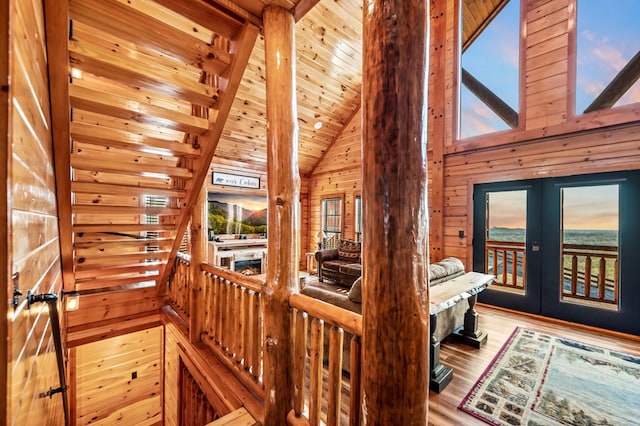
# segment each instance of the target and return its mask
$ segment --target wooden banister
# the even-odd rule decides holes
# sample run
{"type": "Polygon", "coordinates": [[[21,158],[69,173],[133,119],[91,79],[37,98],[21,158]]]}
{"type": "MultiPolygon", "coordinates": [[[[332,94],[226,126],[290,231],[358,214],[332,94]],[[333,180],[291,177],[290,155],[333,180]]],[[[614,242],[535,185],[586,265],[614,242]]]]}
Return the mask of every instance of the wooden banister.
{"type": "Polygon", "coordinates": [[[307,312],[310,316],[323,319],[327,323],[341,328],[347,332],[360,336],[362,335],[362,316],[358,314],[305,295],[299,294],[292,294],[289,299],[290,306],[300,311],[307,312]]]}

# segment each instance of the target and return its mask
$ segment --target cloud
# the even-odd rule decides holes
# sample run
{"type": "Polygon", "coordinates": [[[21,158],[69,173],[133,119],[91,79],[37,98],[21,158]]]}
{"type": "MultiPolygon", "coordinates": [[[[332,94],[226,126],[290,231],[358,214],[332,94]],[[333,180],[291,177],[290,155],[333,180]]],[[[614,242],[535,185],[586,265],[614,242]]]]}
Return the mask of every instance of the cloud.
{"type": "Polygon", "coordinates": [[[622,54],[619,50],[615,48],[610,46],[602,45],[602,46],[593,48],[592,53],[594,57],[600,59],[607,68],[612,69],[618,72],[626,65],[628,61],[624,58],[622,54]]]}

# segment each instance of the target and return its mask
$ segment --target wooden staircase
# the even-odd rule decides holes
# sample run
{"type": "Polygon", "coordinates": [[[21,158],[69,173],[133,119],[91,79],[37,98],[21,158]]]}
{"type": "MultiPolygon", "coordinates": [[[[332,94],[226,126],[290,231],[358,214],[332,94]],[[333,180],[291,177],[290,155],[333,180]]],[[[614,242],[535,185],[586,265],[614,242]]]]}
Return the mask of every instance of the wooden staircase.
{"type": "MultiPolygon", "coordinates": [[[[259,30],[255,25],[209,1],[176,2],[168,1],[71,0],[66,14],[69,36],[67,43],[70,78],[66,87],[70,109],[68,125],[56,128],[56,165],[68,164],[70,176],[58,173],[58,195],[61,224],[61,242],[66,291],[72,274],[73,290],[88,291],[157,285],[166,281],[188,223],[191,210],[210,171],[210,164],[259,30]]],[[[59,23],[65,23],[65,13],[60,13],[59,23]]]]}

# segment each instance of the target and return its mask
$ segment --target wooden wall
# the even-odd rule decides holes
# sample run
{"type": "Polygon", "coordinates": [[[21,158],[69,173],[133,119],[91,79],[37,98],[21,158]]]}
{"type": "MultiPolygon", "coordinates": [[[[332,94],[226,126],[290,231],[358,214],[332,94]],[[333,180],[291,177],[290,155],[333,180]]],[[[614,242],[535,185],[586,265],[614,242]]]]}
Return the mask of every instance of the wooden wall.
{"type": "MultiPolygon", "coordinates": [[[[521,42],[521,76],[520,128],[462,140],[455,140],[455,102],[448,102],[445,109],[447,135],[441,142],[444,146],[444,199],[443,218],[444,226],[443,255],[459,256],[469,266],[472,261],[472,221],[473,217],[472,194],[474,184],[479,183],[562,176],[635,169],[640,167],[640,127],[636,122],[640,108],[638,104],[578,115],[574,113],[575,59],[575,0],[527,1],[522,12],[525,39],[521,42]],[[458,231],[465,231],[465,237],[459,238],[458,231]]],[[[446,72],[434,78],[432,89],[443,91],[445,99],[455,99],[457,87],[456,72],[446,72]]],[[[457,63],[456,32],[450,30],[450,23],[446,32],[445,64],[457,63]]],[[[446,19],[434,23],[436,27],[444,22],[455,23],[456,8],[449,6],[443,13],[446,19]]]]}
{"type": "Polygon", "coordinates": [[[8,340],[3,339],[2,352],[7,351],[8,365],[2,364],[3,371],[7,367],[8,379],[2,382],[7,388],[6,409],[7,424],[63,424],[63,413],[60,393],[51,398],[39,396],[50,389],[59,387],[56,359],[47,306],[43,304],[35,304],[28,310],[25,297],[29,290],[36,294],[45,293],[59,293],[61,286],[60,252],[52,148],[50,110],[43,10],[42,2],[37,0],[10,0],[1,6],[3,37],[7,36],[6,13],[10,11],[10,27],[8,49],[2,49],[2,55],[9,51],[9,73],[11,85],[7,88],[5,74],[2,79],[1,135],[9,135],[2,145],[3,169],[7,170],[5,191],[2,197],[3,215],[3,235],[2,266],[8,298],[10,302],[14,289],[13,274],[19,274],[15,285],[23,294],[16,309],[9,303],[3,303],[9,312],[0,316],[2,328],[7,330],[8,340]]]}
{"type": "Polygon", "coordinates": [[[321,199],[329,197],[343,197],[343,239],[355,239],[355,197],[361,194],[361,115],[359,109],[347,124],[335,141],[326,152],[309,179],[309,238],[307,250],[311,252],[315,251],[317,247],[316,233],[321,229],[321,199]]]}
{"type": "Polygon", "coordinates": [[[77,425],[95,424],[152,425],[162,425],[163,331],[163,326],[157,327],[102,340],[72,348],[70,358],[73,391],[74,399],[71,403],[72,409],[72,417],[77,425]]]}
{"type": "MultiPolygon", "coordinates": [[[[574,114],[573,97],[575,76],[573,71],[575,0],[527,1],[522,14],[526,38],[522,40],[520,128],[461,140],[456,139],[457,103],[457,39],[458,7],[456,2],[433,2],[431,12],[431,30],[428,127],[430,228],[431,261],[448,256],[458,256],[470,269],[472,261],[472,221],[473,215],[472,192],[474,184],[545,177],[555,177],[640,168],[640,126],[637,121],[640,105],[636,104],[580,115],[574,114]],[[459,231],[464,231],[464,237],[459,237],[459,231]]],[[[320,227],[320,198],[327,196],[344,194],[345,198],[344,234],[347,239],[353,237],[353,197],[360,192],[360,117],[358,113],[322,159],[310,179],[310,251],[315,249],[314,235],[320,227]]]]}

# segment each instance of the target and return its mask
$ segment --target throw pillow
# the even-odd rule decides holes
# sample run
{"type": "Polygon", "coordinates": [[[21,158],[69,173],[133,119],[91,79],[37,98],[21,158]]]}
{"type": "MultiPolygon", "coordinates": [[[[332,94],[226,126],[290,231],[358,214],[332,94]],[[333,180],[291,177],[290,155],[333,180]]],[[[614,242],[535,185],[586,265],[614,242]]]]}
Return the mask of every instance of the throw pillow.
{"type": "Polygon", "coordinates": [[[360,243],[348,240],[340,240],[338,244],[338,259],[348,261],[355,263],[359,262],[361,247],[360,243]]]}
{"type": "Polygon", "coordinates": [[[353,302],[358,303],[362,303],[362,292],[361,285],[362,277],[358,277],[354,282],[351,287],[351,288],[348,293],[348,298],[353,302]]]}

